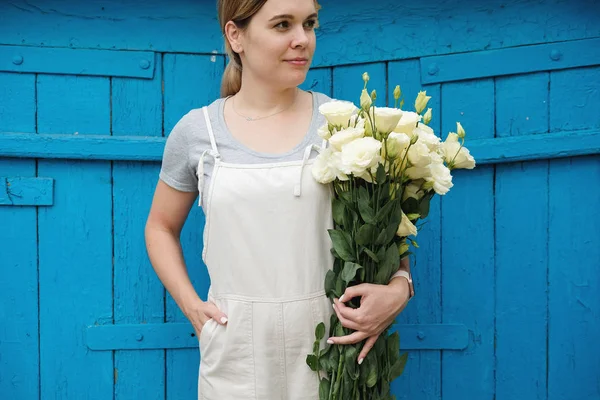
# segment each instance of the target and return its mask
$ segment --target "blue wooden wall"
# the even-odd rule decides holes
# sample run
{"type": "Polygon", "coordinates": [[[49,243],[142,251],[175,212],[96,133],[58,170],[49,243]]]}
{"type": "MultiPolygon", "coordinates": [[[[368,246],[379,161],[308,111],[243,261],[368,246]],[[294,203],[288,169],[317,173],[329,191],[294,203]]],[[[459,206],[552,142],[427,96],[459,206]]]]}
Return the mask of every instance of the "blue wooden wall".
{"type": "MultiPolygon", "coordinates": [[[[363,71],[369,72],[380,99],[390,98],[395,84],[401,84],[409,105],[422,87],[432,96],[433,127],[445,136],[458,119],[466,127],[469,147],[479,163],[475,170],[454,173],[455,187],[444,199],[436,198],[428,221],[421,232],[414,270],[418,294],[398,320],[402,347],[410,353],[407,369],[393,387],[400,400],[600,400],[600,112],[600,3],[593,0],[502,1],[436,0],[421,2],[323,0],[317,52],[313,68],[304,86],[336,97],[357,101],[363,71]]],[[[198,362],[197,341],[189,325],[153,273],[145,253],[143,231],[166,136],[183,113],[216,99],[225,62],[213,1],[17,1],[0,3],[0,400],[67,399],[195,399],[198,362]]],[[[187,262],[198,290],[204,299],[209,280],[200,258],[203,214],[194,208],[181,236],[187,262]]]]}

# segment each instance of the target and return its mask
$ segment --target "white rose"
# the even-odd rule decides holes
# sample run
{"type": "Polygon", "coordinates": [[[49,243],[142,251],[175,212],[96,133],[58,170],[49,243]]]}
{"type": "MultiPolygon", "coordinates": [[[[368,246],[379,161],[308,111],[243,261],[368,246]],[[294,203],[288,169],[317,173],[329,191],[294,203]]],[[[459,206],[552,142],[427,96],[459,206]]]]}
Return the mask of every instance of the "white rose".
{"type": "Polygon", "coordinates": [[[410,138],[406,135],[401,133],[391,132],[387,139],[387,155],[392,158],[396,158],[402,155],[408,147],[410,143],[410,138]]]}
{"type": "Polygon", "coordinates": [[[333,134],[329,141],[329,142],[333,149],[340,152],[343,146],[344,145],[356,139],[361,138],[365,136],[364,128],[351,128],[346,128],[333,134]]]}
{"type": "Polygon", "coordinates": [[[453,169],[472,169],[476,166],[475,160],[466,147],[461,147],[458,141],[459,137],[456,133],[451,132],[446,139],[441,145],[441,151],[444,158],[449,167],[453,169]]]}
{"type": "Polygon", "coordinates": [[[326,148],[317,156],[312,166],[312,173],[314,178],[319,182],[325,184],[332,182],[336,177],[335,171],[331,167],[331,161],[330,163],[332,152],[330,148],[326,148]]]}
{"type": "Polygon", "coordinates": [[[440,157],[435,159],[430,165],[431,177],[427,177],[425,178],[427,182],[432,182],[434,191],[438,194],[442,195],[446,194],[453,186],[451,173],[449,168],[445,166],[440,157]]]}
{"type": "Polygon", "coordinates": [[[402,199],[402,201],[404,201],[409,198],[413,198],[417,200],[419,200],[423,197],[424,193],[421,189],[421,183],[417,183],[420,181],[413,181],[404,187],[402,199]]]}
{"type": "Polygon", "coordinates": [[[424,167],[428,166],[431,162],[430,150],[424,142],[423,144],[420,140],[415,143],[411,145],[408,151],[408,158],[412,166],[417,167],[424,167]]]}
{"type": "Polygon", "coordinates": [[[404,111],[402,116],[397,125],[394,129],[394,132],[403,133],[408,134],[406,135],[411,135],[417,124],[422,118],[420,115],[414,112],[410,112],[404,111]]]}
{"type": "Polygon", "coordinates": [[[419,126],[413,130],[413,134],[415,134],[419,137],[418,141],[426,144],[430,151],[436,151],[440,148],[441,139],[434,133],[433,129],[428,126],[423,124],[419,124],[419,126]]]}
{"type": "Polygon", "coordinates": [[[397,125],[399,120],[402,116],[403,112],[402,110],[396,108],[382,107],[374,107],[375,121],[375,125],[378,132],[386,134],[392,132],[397,125]]]}
{"type": "Polygon", "coordinates": [[[319,112],[324,115],[328,122],[333,125],[338,126],[347,127],[350,119],[356,112],[358,109],[352,102],[339,100],[333,100],[322,104],[319,108],[319,112]]]}
{"type": "Polygon", "coordinates": [[[412,180],[422,179],[426,178],[431,177],[431,170],[429,165],[425,166],[417,167],[416,166],[412,166],[406,169],[406,175],[412,180]]]}
{"type": "Polygon", "coordinates": [[[417,234],[417,230],[416,226],[412,223],[404,213],[402,210],[402,218],[397,231],[396,235],[402,237],[407,237],[411,235],[416,236],[417,234]]]}
{"type": "Polygon", "coordinates": [[[317,132],[319,136],[323,139],[328,140],[331,136],[331,132],[330,132],[328,123],[325,123],[324,125],[318,128],[317,132]]]}
{"type": "Polygon", "coordinates": [[[344,145],[341,152],[341,158],[339,167],[341,171],[346,174],[352,174],[355,176],[362,176],[367,170],[377,166],[381,159],[380,152],[382,144],[377,140],[371,137],[363,137],[365,138],[360,138],[344,145]]]}
{"type": "Polygon", "coordinates": [[[342,164],[341,157],[341,152],[339,152],[333,151],[330,158],[329,159],[329,165],[336,175],[337,179],[341,180],[342,181],[348,181],[349,177],[340,170],[342,164]]]}

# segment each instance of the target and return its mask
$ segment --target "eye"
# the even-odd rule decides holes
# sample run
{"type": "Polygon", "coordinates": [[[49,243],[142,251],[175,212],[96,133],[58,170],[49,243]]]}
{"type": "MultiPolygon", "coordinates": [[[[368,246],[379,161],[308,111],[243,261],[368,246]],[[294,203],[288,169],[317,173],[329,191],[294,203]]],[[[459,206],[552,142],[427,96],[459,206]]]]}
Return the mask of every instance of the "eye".
{"type": "Polygon", "coordinates": [[[287,21],[283,21],[275,25],[275,28],[281,29],[285,29],[289,28],[289,22],[287,21]]]}
{"type": "Polygon", "coordinates": [[[313,20],[309,20],[305,22],[304,27],[310,29],[314,29],[318,27],[318,21],[314,19],[313,20]]]}

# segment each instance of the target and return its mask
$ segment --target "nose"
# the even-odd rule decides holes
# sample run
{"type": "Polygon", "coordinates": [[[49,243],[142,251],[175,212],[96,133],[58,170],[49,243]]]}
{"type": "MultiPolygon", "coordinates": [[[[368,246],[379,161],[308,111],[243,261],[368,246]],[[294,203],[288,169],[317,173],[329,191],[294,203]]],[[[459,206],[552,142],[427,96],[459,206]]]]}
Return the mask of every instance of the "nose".
{"type": "Polygon", "coordinates": [[[308,35],[303,26],[299,26],[301,27],[295,29],[293,39],[291,45],[292,48],[304,48],[308,45],[309,39],[308,35]]]}

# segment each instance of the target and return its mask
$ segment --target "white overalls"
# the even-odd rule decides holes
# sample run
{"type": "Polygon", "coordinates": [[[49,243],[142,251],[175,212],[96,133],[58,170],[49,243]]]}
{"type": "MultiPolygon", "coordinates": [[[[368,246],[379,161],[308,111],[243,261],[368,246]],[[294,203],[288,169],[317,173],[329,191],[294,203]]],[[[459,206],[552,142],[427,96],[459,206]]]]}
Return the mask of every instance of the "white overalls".
{"type": "MultiPolygon", "coordinates": [[[[208,153],[216,160],[206,199],[199,199],[206,216],[203,256],[211,281],[207,298],[228,316],[228,324],[224,326],[211,319],[203,326],[200,336],[199,400],[314,400],[318,399],[318,376],[306,365],[306,356],[312,352],[316,325],[324,321],[328,333],[332,307],[324,292],[324,281],[327,270],[332,267],[331,243],[327,230],[333,227],[331,208],[332,187],[316,182],[310,171],[314,159],[309,159],[313,149],[319,151],[325,146],[308,145],[302,160],[263,164],[232,164],[222,161],[217,148],[207,110],[203,108],[212,148],[208,153]]],[[[199,161],[197,174],[200,197],[202,192],[204,153],[199,161]]]]}

